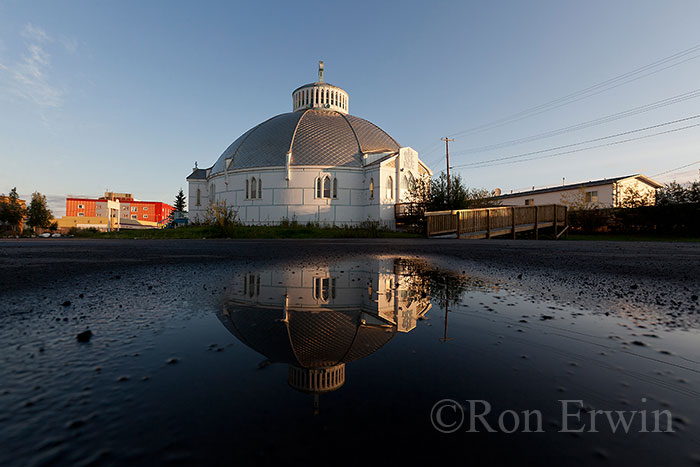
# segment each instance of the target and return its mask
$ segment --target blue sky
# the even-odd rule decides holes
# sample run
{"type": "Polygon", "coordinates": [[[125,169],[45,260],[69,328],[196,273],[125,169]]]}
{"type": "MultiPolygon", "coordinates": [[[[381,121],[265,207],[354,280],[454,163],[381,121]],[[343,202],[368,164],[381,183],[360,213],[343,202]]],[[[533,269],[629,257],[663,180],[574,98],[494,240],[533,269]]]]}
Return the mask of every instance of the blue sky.
{"type": "MultiPolygon", "coordinates": [[[[582,130],[494,150],[468,151],[582,123],[700,89],[700,50],[656,68],[649,74],[562,106],[485,131],[463,132],[608,80],[700,44],[700,1],[684,1],[380,2],[312,2],[0,1],[0,192],[6,193],[15,185],[24,196],[36,190],[48,195],[56,214],[63,215],[66,194],[98,195],[106,190],[133,192],[137,198],[172,201],[196,160],[201,168],[213,164],[224,149],[243,132],[269,117],[291,110],[291,90],[316,78],[317,60],[325,60],[327,81],[344,88],[350,94],[350,112],[378,124],[404,146],[414,147],[437,174],[445,166],[442,136],[453,135],[451,164],[455,166],[531,152],[581,142],[700,114],[700,96],[582,130]]],[[[623,144],[506,165],[458,169],[469,186],[508,190],[594,179],[640,172],[650,176],[700,160],[700,126],[623,144]]],[[[700,164],[657,177],[660,181],[697,179],[700,164]]],[[[695,119],[655,130],[665,130],[700,123],[695,119]]],[[[652,130],[631,136],[651,135],[652,130]]]]}

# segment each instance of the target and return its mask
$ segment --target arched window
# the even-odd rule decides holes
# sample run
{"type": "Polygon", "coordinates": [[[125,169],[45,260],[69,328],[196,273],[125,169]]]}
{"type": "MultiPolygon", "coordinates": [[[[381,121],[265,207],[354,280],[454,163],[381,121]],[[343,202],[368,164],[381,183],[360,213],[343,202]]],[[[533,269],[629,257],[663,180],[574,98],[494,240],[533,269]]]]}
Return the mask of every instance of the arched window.
{"type": "Polygon", "coordinates": [[[329,290],[330,278],[315,277],[313,284],[314,284],[313,291],[314,298],[321,301],[327,302],[329,298],[329,290]]]}
{"type": "Polygon", "coordinates": [[[320,176],[316,181],[316,196],[317,198],[321,198],[322,196],[322,182],[320,176]]]}
{"type": "Polygon", "coordinates": [[[257,190],[257,182],[255,177],[254,176],[251,180],[251,198],[256,198],[257,190]]]}
{"type": "Polygon", "coordinates": [[[337,178],[335,178],[333,179],[332,190],[332,196],[334,199],[337,198],[338,184],[337,178]]]}
{"type": "Polygon", "coordinates": [[[409,190],[413,190],[415,187],[415,179],[411,173],[409,171],[408,180],[408,188],[409,190]]]}
{"type": "Polygon", "coordinates": [[[258,199],[262,199],[262,181],[260,177],[258,180],[258,193],[257,197],[258,199]]]}
{"type": "Polygon", "coordinates": [[[387,179],[386,196],[387,199],[393,199],[393,180],[391,176],[390,175],[387,179]]]}
{"type": "Polygon", "coordinates": [[[197,189],[196,196],[196,206],[200,206],[201,204],[201,191],[198,187],[197,189]]]}
{"type": "Polygon", "coordinates": [[[331,194],[331,186],[330,177],[326,176],[323,181],[323,197],[326,198],[330,198],[331,194]]]}
{"type": "Polygon", "coordinates": [[[372,177],[370,180],[370,199],[373,199],[374,197],[374,182],[372,177]]]}

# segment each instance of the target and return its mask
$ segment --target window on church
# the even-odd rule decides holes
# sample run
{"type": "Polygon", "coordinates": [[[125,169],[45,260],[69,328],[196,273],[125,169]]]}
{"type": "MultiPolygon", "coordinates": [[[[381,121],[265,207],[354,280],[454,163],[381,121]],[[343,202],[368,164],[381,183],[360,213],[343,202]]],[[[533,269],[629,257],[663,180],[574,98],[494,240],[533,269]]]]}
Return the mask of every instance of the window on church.
{"type": "Polygon", "coordinates": [[[404,175],[401,180],[401,189],[405,189],[404,190],[408,189],[408,178],[404,175]]]}
{"type": "Polygon", "coordinates": [[[391,176],[390,175],[387,179],[386,196],[387,199],[393,199],[393,180],[391,176]]]}
{"type": "Polygon", "coordinates": [[[408,188],[409,190],[413,190],[415,187],[415,179],[411,173],[409,171],[408,180],[408,188]]]}
{"type": "Polygon", "coordinates": [[[249,274],[248,279],[249,283],[248,292],[250,297],[254,297],[256,288],[255,286],[256,282],[256,278],[254,274],[249,274]]]}
{"type": "Polygon", "coordinates": [[[316,196],[317,198],[321,198],[322,196],[322,183],[321,178],[318,178],[316,181],[316,196]]]}
{"type": "Polygon", "coordinates": [[[200,206],[201,204],[201,191],[198,187],[196,194],[196,206],[200,206]]]}
{"type": "Polygon", "coordinates": [[[258,194],[257,198],[260,199],[262,199],[262,182],[261,178],[259,179],[258,180],[258,194]]]}
{"type": "Polygon", "coordinates": [[[337,178],[334,178],[333,180],[332,193],[332,197],[337,200],[338,194],[337,195],[338,190],[338,183],[337,178]]]}
{"type": "Polygon", "coordinates": [[[256,198],[257,190],[257,182],[255,177],[254,176],[251,180],[250,184],[251,190],[250,196],[253,200],[254,199],[256,198]]]}
{"type": "Polygon", "coordinates": [[[370,180],[370,199],[373,199],[374,195],[374,182],[372,177],[370,180]]]}
{"type": "Polygon", "coordinates": [[[314,288],[313,293],[315,299],[327,302],[329,298],[330,278],[314,277],[314,288]]]}
{"type": "Polygon", "coordinates": [[[323,197],[326,198],[330,198],[331,194],[331,184],[330,177],[326,176],[323,181],[323,197]]]}

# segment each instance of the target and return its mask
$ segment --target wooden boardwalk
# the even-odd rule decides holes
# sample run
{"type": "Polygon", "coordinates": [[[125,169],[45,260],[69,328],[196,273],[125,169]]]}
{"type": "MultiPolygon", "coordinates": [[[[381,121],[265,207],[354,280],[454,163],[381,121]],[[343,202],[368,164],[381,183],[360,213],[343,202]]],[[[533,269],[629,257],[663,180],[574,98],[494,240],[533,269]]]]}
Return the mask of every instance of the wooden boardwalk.
{"type": "Polygon", "coordinates": [[[539,235],[539,230],[545,228],[553,228],[555,238],[558,238],[568,230],[568,206],[552,204],[554,205],[514,206],[431,212],[424,212],[427,223],[427,237],[442,235],[456,234],[457,238],[468,238],[472,239],[489,238],[505,235],[511,235],[514,239],[518,232],[534,231],[536,239],[539,235]]]}

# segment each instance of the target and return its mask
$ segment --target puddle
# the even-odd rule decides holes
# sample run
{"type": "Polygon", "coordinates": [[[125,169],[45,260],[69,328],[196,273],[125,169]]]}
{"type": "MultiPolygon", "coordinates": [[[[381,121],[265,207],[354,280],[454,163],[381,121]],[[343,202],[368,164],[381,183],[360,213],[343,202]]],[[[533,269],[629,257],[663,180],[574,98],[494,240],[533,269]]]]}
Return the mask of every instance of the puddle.
{"type": "Polygon", "coordinates": [[[583,310],[551,301],[542,301],[492,281],[455,272],[442,263],[418,258],[368,257],[358,261],[223,265],[196,271],[195,279],[181,280],[193,267],[158,270],[158,282],[126,274],[65,307],[56,306],[66,290],[48,290],[44,298],[10,297],[7,313],[0,318],[0,335],[3,349],[0,373],[0,463],[10,465],[160,463],[276,463],[331,459],[340,464],[383,460],[419,462],[453,459],[478,463],[508,461],[523,464],[549,462],[582,465],[603,461],[625,464],[697,465],[700,448],[700,336],[697,328],[671,328],[649,314],[629,317],[612,310],[583,310]],[[75,331],[89,327],[94,334],[88,343],[76,342],[75,331]]]}

